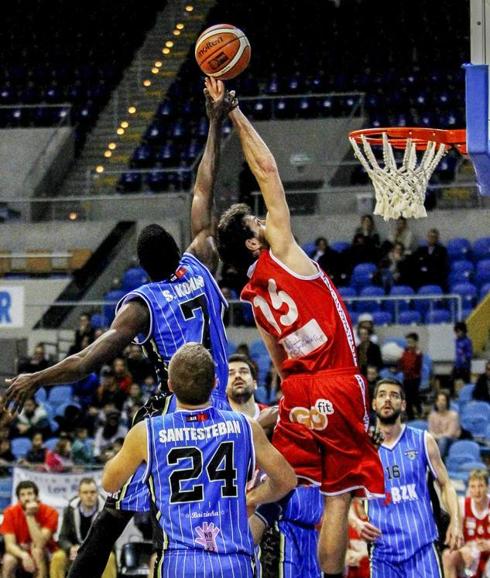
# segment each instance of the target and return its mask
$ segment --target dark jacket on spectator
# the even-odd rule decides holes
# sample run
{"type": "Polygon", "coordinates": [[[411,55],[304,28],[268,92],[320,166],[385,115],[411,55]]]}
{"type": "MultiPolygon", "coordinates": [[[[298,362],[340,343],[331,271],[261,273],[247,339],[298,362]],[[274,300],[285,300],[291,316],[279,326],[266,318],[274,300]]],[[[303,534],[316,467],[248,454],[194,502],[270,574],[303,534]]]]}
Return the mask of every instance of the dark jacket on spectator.
{"type": "Polygon", "coordinates": [[[447,249],[439,243],[431,247],[426,246],[418,248],[413,254],[410,260],[411,264],[413,282],[418,287],[429,284],[435,284],[441,286],[445,291],[447,288],[448,264],[447,249]]]}
{"type": "Polygon", "coordinates": [[[476,382],[472,395],[473,400],[483,401],[490,403],[490,378],[484,373],[479,376],[476,382]]]}
{"type": "MultiPolygon", "coordinates": [[[[68,506],[64,509],[61,529],[58,541],[60,547],[68,553],[71,547],[72,546],[81,544],[85,537],[82,530],[82,515],[79,507],[80,503],[80,498],[77,496],[70,501],[68,506]]],[[[102,497],[98,496],[97,506],[95,512],[91,517],[90,526],[97,515],[99,511],[101,511],[104,505],[104,501],[102,497]]],[[[86,531],[88,532],[88,527],[86,531]]]]}

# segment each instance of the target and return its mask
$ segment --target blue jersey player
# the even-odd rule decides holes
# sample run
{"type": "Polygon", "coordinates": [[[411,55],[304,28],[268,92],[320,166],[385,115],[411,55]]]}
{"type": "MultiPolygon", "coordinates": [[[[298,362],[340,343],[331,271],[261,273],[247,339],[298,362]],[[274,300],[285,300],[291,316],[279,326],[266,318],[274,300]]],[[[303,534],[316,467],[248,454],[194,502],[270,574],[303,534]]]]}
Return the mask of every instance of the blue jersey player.
{"type": "MultiPolygon", "coordinates": [[[[166,394],[166,367],[173,353],[184,343],[192,341],[202,342],[211,352],[216,362],[217,389],[214,397],[220,405],[226,402],[225,391],[227,374],[226,341],[222,318],[225,301],[212,275],[216,268],[218,261],[214,238],[213,189],[217,172],[221,130],[223,118],[234,105],[233,93],[225,92],[223,83],[207,78],[205,91],[207,113],[210,121],[207,143],[197,172],[191,210],[191,227],[192,241],[185,253],[181,254],[173,237],[159,225],[151,225],[142,229],[137,242],[138,260],[152,281],[125,297],[109,330],[82,351],[45,370],[31,374],[22,374],[9,381],[8,399],[15,410],[20,410],[24,402],[39,386],[75,382],[110,361],[133,340],[142,344],[153,363],[160,382],[161,392],[150,399],[137,418],[171,410],[171,399],[166,394]]],[[[135,511],[149,510],[149,494],[142,480],[143,469],[116,495],[109,499],[104,510],[100,512],[70,569],[69,578],[97,578],[101,576],[113,546],[135,511]]]]}
{"type": "Polygon", "coordinates": [[[103,487],[110,492],[118,490],[143,461],[164,536],[163,553],[155,575],[159,578],[194,578],[211,576],[215,578],[253,578],[254,544],[247,517],[247,506],[278,500],[296,486],[296,476],[287,462],[269,442],[260,426],[242,414],[214,408],[209,400],[215,379],[213,361],[208,351],[200,344],[185,344],[173,357],[169,367],[169,386],[177,398],[177,407],[174,413],[149,418],[135,426],[129,433],[120,452],[106,464],[103,476],[103,487]],[[255,470],[255,461],[268,476],[266,482],[247,493],[247,485],[255,470]]]}
{"type": "Polygon", "coordinates": [[[378,426],[384,437],[379,453],[384,469],[387,499],[369,500],[368,511],[369,522],[360,520],[352,513],[353,522],[363,538],[372,541],[371,558],[371,576],[377,578],[442,578],[442,567],[436,544],[438,533],[429,495],[428,475],[431,471],[440,488],[442,502],[450,516],[450,522],[444,542],[453,550],[461,547],[463,540],[461,521],[456,493],[450,481],[434,438],[427,432],[402,425],[400,417],[406,406],[404,389],[397,380],[383,379],[376,384],[373,399],[373,408],[376,413],[378,426]]]}

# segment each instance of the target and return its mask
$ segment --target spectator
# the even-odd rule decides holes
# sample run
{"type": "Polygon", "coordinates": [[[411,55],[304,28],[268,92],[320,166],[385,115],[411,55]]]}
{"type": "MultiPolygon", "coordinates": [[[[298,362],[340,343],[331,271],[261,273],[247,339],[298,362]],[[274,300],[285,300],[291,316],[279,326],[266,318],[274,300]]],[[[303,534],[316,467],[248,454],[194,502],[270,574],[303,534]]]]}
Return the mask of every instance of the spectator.
{"type": "Polygon", "coordinates": [[[457,578],[457,576],[471,576],[475,578],[482,578],[487,575],[485,571],[490,557],[490,526],[488,522],[490,504],[488,482],[488,471],[476,469],[470,472],[468,484],[468,495],[464,500],[460,507],[463,520],[463,529],[465,544],[462,548],[454,552],[447,549],[443,553],[444,577],[449,578],[457,578]]]}
{"type": "Polygon", "coordinates": [[[408,278],[407,265],[403,244],[399,243],[395,243],[391,250],[383,258],[380,263],[379,268],[375,276],[374,281],[385,289],[385,291],[389,291],[394,284],[405,284],[408,278]]]}
{"type": "Polygon", "coordinates": [[[366,379],[368,387],[369,399],[372,400],[373,396],[374,389],[377,382],[380,378],[379,373],[379,368],[374,365],[367,365],[366,372],[366,379]]]}
{"type": "Polygon", "coordinates": [[[111,449],[114,442],[119,438],[124,438],[128,430],[125,426],[121,425],[120,421],[121,417],[121,412],[117,410],[111,410],[106,415],[106,420],[104,425],[96,433],[94,445],[94,453],[95,457],[99,457],[103,452],[109,448],[111,449]]]}
{"type": "Polygon", "coordinates": [[[17,460],[17,459],[12,452],[11,447],[11,443],[10,439],[6,438],[0,440],[0,476],[6,476],[11,473],[9,467],[13,465],[17,460]]]}
{"type": "Polygon", "coordinates": [[[105,366],[102,370],[100,376],[100,385],[96,393],[95,405],[100,408],[109,403],[113,403],[117,409],[122,410],[126,396],[118,387],[114,371],[110,366],[105,366]]]}
{"type": "Polygon", "coordinates": [[[58,545],[52,538],[57,529],[58,521],[58,514],[54,508],[40,502],[38,496],[39,492],[36,484],[31,481],[21,481],[16,488],[17,504],[7,507],[4,512],[3,522],[0,527],[0,533],[4,536],[5,548],[5,553],[3,557],[3,578],[15,578],[18,567],[28,574],[41,578],[47,578],[47,561],[49,556],[58,549],[58,545]]]}
{"type": "Polygon", "coordinates": [[[439,241],[439,233],[437,229],[429,229],[427,236],[427,246],[421,246],[414,252],[411,258],[411,277],[414,281],[416,288],[428,284],[435,284],[440,286],[445,290],[447,289],[448,261],[447,250],[439,241]]]}
{"type": "Polygon", "coordinates": [[[369,331],[366,327],[361,327],[359,330],[360,344],[357,346],[358,362],[362,375],[367,376],[367,366],[374,366],[379,370],[382,366],[381,350],[379,346],[371,341],[369,331]]]}
{"type": "Polygon", "coordinates": [[[379,248],[380,244],[380,238],[378,233],[376,227],[373,217],[369,214],[364,214],[361,218],[360,226],[356,227],[355,233],[356,237],[359,234],[364,237],[366,246],[375,249],[379,248]]]}
{"type": "Polygon", "coordinates": [[[471,379],[471,364],[473,351],[472,350],[472,341],[467,335],[467,327],[465,322],[457,322],[454,326],[454,332],[456,337],[455,342],[455,360],[452,374],[453,380],[457,378],[464,379],[465,383],[469,383],[471,379]]]}
{"type": "Polygon", "coordinates": [[[139,406],[143,405],[145,401],[143,397],[142,389],[138,383],[132,383],[129,389],[128,396],[124,404],[123,408],[123,412],[129,414],[132,408],[135,404],[139,406]]]}
{"type": "Polygon", "coordinates": [[[340,271],[339,256],[338,252],[330,248],[326,239],[324,239],[326,244],[321,254],[318,258],[313,260],[317,261],[322,270],[326,272],[327,274],[335,283],[339,281],[340,271]]]}
{"type": "Polygon", "coordinates": [[[55,472],[62,472],[70,469],[73,464],[71,456],[71,441],[69,437],[66,433],[61,433],[59,438],[53,450],[47,450],[45,460],[45,466],[48,471],[55,472]]]}
{"type": "Polygon", "coordinates": [[[94,341],[95,337],[95,330],[91,324],[91,316],[87,313],[82,313],[79,318],[79,326],[75,332],[75,340],[73,345],[69,350],[69,356],[80,351],[85,347],[94,341]]]}
{"type": "Polygon", "coordinates": [[[119,389],[126,394],[127,394],[130,386],[133,382],[133,377],[129,372],[127,366],[126,359],[123,357],[116,357],[114,360],[112,365],[116,382],[119,389]]]}
{"type": "Polygon", "coordinates": [[[75,430],[75,438],[73,442],[71,454],[73,463],[77,465],[91,465],[94,461],[94,441],[88,437],[88,429],[85,427],[80,427],[75,430]]]}
{"type": "Polygon", "coordinates": [[[25,402],[22,412],[17,417],[13,425],[13,437],[22,436],[31,437],[38,432],[43,433],[44,436],[50,436],[51,430],[47,413],[42,404],[38,404],[34,398],[28,398],[25,402]]]}
{"type": "Polygon", "coordinates": [[[354,267],[359,264],[369,262],[374,264],[377,260],[377,250],[367,242],[365,237],[360,232],[354,235],[351,246],[344,251],[343,268],[343,273],[351,274],[354,267]]]}
{"type": "Polygon", "coordinates": [[[26,454],[24,461],[28,464],[44,464],[47,450],[44,446],[44,440],[41,432],[33,434],[31,447],[26,454]]]}
{"type": "Polygon", "coordinates": [[[127,369],[132,376],[134,381],[135,382],[141,385],[148,376],[153,376],[154,374],[153,365],[149,359],[144,355],[142,347],[135,344],[131,344],[128,349],[127,354],[127,369]]]}
{"type": "Polygon", "coordinates": [[[407,221],[404,217],[400,217],[396,220],[394,228],[387,238],[394,245],[400,242],[403,246],[405,254],[410,254],[413,249],[413,244],[414,242],[413,235],[408,226],[407,221]]]}
{"type": "Polygon", "coordinates": [[[399,361],[399,368],[403,375],[403,383],[406,395],[406,408],[408,419],[413,420],[415,416],[414,408],[421,417],[422,409],[419,394],[419,390],[420,386],[423,356],[418,347],[419,337],[417,333],[410,333],[405,336],[407,341],[406,347],[399,361]]]}
{"type": "Polygon", "coordinates": [[[378,344],[379,340],[376,334],[373,320],[373,316],[369,313],[362,313],[358,319],[358,323],[354,337],[356,342],[356,347],[360,341],[360,331],[362,327],[368,330],[370,339],[373,343],[378,344]]]}
{"type": "Polygon", "coordinates": [[[428,430],[435,439],[439,447],[440,452],[443,459],[447,456],[450,447],[454,440],[460,438],[461,432],[458,413],[450,408],[450,400],[449,393],[445,391],[440,391],[436,397],[433,410],[430,413],[428,419],[428,430]]]}
{"type": "Polygon", "coordinates": [[[476,382],[472,395],[473,400],[484,401],[490,403],[490,361],[486,361],[485,372],[479,376],[476,382]]]}
{"type": "Polygon", "coordinates": [[[315,241],[314,243],[315,247],[312,254],[311,253],[311,257],[314,261],[318,262],[320,258],[324,255],[328,247],[328,242],[326,238],[324,237],[318,237],[315,241]]]}
{"type": "MultiPolygon", "coordinates": [[[[59,536],[59,543],[60,549],[55,552],[52,559],[50,578],[64,578],[71,562],[75,559],[80,545],[88,533],[93,521],[105,503],[102,497],[98,492],[95,481],[91,478],[85,478],[80,481],[78,496],[71,500],[63,512],[62,524],[59,536]]],[[[101,578],[117,578],[116,559],[113,551],[101,578]]]]}
{"type": "Polygon", "coordinates": [[[23,360],[19,363],[18,370],[19,373],[31,373],[45,369],[51,365],[51,363],[45,352],[45,347],[43,343],[38,343],[35,347],[33,353],[31,357],[23,360]]]}
{"type": "Polygon", "coordinates": [[[99,386],[99,376],[95,373],[91,373],[86,377],[79,381],[73,384],[73,394],[82,408],[84,410],[93,403],[96,392],[99,386]]]}

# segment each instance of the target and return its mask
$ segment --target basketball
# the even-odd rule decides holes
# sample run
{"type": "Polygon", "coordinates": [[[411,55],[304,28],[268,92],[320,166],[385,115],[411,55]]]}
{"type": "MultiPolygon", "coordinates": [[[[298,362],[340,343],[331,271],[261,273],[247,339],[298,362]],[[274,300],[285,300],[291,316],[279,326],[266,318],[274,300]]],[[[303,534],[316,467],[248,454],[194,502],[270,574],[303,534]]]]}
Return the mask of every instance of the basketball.
{"type": "Polygon", "coordinates": [[[251,54],[251,48],[248,40],[244,33],[239,29],[232,25],[226,24],[218,24],[208,28],[201,34],[197,40],[195,48],[195,55],[196,61],[202,72],[206,75],[221,80],[228,80],[234,78],[246,69],[249,63],[251,54]]]}

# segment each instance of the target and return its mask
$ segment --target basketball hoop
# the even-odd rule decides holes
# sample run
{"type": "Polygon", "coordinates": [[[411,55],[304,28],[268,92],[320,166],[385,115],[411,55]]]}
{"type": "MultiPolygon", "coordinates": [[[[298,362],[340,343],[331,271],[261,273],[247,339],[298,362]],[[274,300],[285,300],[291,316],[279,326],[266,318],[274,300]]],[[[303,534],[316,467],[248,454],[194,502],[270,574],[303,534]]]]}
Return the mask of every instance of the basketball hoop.
{"type": "Polygon", "coordinates": [[[466,133],[464,129],[448,130],[413,127],[387,127],[356,130],[349,133],[349,140],[354,150],[354,154],[366,171],[374,184],[376,203],[374,214],[382,216],[385,220],[401,218],[419,218],[427,216],[424,204],[426,190],[430,179],[440,160],[453,147],[463,154],[466,154],[466,133]],[[379,163],[372,149],[372,147],[382,147],[383,167],[379,163]],[[404,150],[403,158],[399,167],[392,149],[404,150]],[[417,151],[424,151],[418,162],[417,151]]]}

